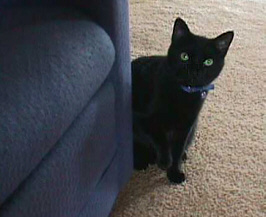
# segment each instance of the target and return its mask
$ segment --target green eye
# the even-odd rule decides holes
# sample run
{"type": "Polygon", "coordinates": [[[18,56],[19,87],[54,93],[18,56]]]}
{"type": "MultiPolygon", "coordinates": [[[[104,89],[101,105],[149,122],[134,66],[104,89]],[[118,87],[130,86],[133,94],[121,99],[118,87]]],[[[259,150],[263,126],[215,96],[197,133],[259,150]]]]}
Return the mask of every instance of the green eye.
{"type": "Polygon", "coordinates": [[[209,66],[213,65],[213,59],[208,59],[204,61],[204,64],[205,66],[209,66]]]}
{"type": "Polygon", "coordinates": [[[187,53],[183,52],[183,54],[182,52],[180,56],[182,61],[188,61],[189,59],[189,57],[187,53]]]}

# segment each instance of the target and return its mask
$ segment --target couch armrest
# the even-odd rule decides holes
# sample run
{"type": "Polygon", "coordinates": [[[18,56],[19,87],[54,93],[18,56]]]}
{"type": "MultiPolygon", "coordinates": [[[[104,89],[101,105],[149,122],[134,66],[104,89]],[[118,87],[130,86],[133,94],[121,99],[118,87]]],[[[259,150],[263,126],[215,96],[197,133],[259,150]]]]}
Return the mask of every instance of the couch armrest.
{"type": "MultiPolygon", "coordinates": [[[[131,98],[131,67],[130,48],[129,25],[129,9],[128,0],[69,0],[69,2],[75,2],[74,5],[82,8],[85,13],[86,13],[107,32],[114,44],[116,52],[116,57],[114,65],[110,74],[109,78],[113,83],[115,88],[116,100],[115,111],[116,109],[117,136],[118,142],[121,147],[125,148],[124,156],[121,158],[121,162],[126,161],[129,164],[121,165],[120,171],[131,171],[133,168],[133,162],[132,155],[133,150],[132,145],[133,138],[132,133],[132,121],[131,98]]],[[[125,183],[125,180],[121,180],[120,183],[125,183]]]]}
{"type": "MultiPolygon", "coordinates": [[[[104,30],[94,23],[86,19],[72,20],[55,19],[38,24],[21,26],[17,28],[3,31],[0,30],[0,152],[0,205],[7,198],[41,161],[71,124],[77,115],[81,112],[108,75],[112,67],[115,57],[114,47],[109,37],[104,30]]],[[[12,17],[19,19],[15,13],[12,17]]]]}

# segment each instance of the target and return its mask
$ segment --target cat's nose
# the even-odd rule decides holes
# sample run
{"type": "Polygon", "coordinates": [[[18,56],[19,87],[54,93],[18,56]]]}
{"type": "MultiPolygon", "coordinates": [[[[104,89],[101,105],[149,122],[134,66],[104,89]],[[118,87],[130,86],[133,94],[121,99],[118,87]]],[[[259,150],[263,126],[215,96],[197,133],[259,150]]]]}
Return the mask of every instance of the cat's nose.
{"type": "Polygon", "coordinates": [[[196,67],[198,74],[201,69],[201,65],[198,63],[197,63],[196,67]]]}
{"type": "Polygon", "coordinates": [[[199,64],[199,62],[200,62],[198,58],[195,58],[194,61],[195,65],[199,64]]]}
{"type": "Polygon", "coordinates": [[[200,70],[201,66],[200,61],[197,59],[195,59],[194,63],[196,70],[196,71],[200,70]]]}

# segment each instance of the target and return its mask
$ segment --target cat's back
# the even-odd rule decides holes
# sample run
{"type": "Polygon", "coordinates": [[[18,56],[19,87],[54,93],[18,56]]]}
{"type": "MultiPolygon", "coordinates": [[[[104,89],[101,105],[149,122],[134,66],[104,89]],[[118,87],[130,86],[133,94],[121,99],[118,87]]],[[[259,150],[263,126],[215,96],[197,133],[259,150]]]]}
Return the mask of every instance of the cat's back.
{"type": "Polygon", "coordinates": [[[144,82],[145,84],[146,82],[150,83],[152,79],[155,75],[160,69],[160,67],[165,58],[166,57],[160,56],[152,56],[148,57],[141,57],[134,60],[133,60],[131,65],[132,71],[132,73],[133,89],[135,85],[139,85],[144,82]]]}
{"type": "Polygon", "coordinates": [[[134,75],[136,73],[147,73],[151,70],[157,68],[160,64],[165,58],[166,57],[160,56],[148,56],[144,57],[140,57],[132,61],[132,65],[131,63],[132,69],[132,74],[134,75]]]}

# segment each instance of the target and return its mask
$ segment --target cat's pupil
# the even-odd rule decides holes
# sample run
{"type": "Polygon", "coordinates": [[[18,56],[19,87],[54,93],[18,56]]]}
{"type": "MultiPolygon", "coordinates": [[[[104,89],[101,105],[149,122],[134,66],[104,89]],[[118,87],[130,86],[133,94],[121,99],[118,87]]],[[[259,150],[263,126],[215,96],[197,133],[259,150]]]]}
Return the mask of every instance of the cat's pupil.
{"type": "Polygon", "coordinates": [[[182,52],[180,56],[182,61],[188,61],[189,59],[189,57],[187,53],[185,52],[183,52],[183,54],[182,52]]]}
{"type": "Polygon", "coordinates": [[[213,59],[208,59],[204,61],[204,65],[209,66],[211,66],[213,63],[213,59]]]}

